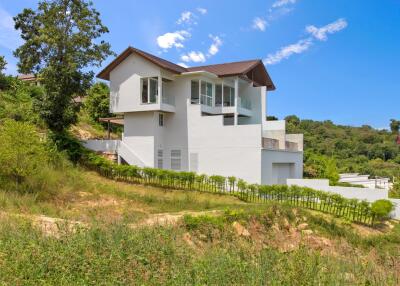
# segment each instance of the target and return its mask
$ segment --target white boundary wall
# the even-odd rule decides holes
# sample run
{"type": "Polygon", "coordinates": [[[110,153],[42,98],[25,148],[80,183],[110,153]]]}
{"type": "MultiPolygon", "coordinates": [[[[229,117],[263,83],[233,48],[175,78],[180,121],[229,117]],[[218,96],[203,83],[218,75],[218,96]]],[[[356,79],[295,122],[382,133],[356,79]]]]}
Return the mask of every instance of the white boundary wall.
{"type": "Polygon", "coordinates": [[[377,200],[384,199],[392,201],[395,205],[394,210],[391,214],[391,218],[400,219],[400,199],[389,199],[388,190],[382,189],[360,188],[351,187],[333,186],[329,186],[329,180],[325,179],[287,179],[287,185],[290,186],[295,185],[303,187],[308,187],[314,189],[338,194],[346,198],[350,199],[354,199],[365,200],[369,202],[373,202],[377,200]]]}
{"type": "Polygon", "coordinates": [[[82,141],[84,147],[94,151],[109,152],[117,152],[120,142],[120,140],[86,140],[82,141]]]}

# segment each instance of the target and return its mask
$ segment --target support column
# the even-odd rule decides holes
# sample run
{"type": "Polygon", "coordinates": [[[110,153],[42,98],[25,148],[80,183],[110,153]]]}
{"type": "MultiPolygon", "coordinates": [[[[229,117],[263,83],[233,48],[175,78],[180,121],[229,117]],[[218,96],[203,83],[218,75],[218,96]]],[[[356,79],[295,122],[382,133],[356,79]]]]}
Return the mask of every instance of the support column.
{"type": "Polygon", "coordinates": [[[157,102],[161,109],[162,99],[163,92],[162,89],[162,79],[161,75],[158,75],[158,102],[157,102]]]}
{"type": "Polygon", "coordinates": [[[234,111],[235,109],[234,116],[234,125],[238,125],[238,106],[239,102],[238,97],[239,81],[238,77],[236,77],[234,83],[234,89],[235,95],[234,93],[235,99],[235,106],[234,111]]]}

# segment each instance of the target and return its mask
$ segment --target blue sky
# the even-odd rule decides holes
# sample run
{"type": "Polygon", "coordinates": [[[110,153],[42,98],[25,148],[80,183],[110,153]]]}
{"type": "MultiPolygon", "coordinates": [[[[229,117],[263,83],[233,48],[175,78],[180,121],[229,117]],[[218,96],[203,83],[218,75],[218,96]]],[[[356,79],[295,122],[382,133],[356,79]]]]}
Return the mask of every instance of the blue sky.
{"type": "MultiPolygon", "coordinates": [[[[114,51],[118,53],[130,45],[158,55],[171,61],[191,66],[259,58],[264,61],[277,89],[268,95],[268,114],[281,118],[294,113],[301,118],[320,120],[330,119],[339,124],[356,125],[368,124],[378,128],[387,127],[390,118],[400,118],[400,0],[337,0],[333,1],[319,0],[221,1],[148,1],[118,0],[108,1],[94,0],[94,6],[100,12],[103,22],[111,31],[103,38],[110,42],[114,51]]],[[[11,18],[25,7],[36,7],[37,0],[0,0],[0,54],[5,56],[9,63],[8,72],[16,74],[16,62],[11,53],[21,42],[12,27],[11,18]]],[[[109,58],[103,66],[113,59],[109,58]]]]}

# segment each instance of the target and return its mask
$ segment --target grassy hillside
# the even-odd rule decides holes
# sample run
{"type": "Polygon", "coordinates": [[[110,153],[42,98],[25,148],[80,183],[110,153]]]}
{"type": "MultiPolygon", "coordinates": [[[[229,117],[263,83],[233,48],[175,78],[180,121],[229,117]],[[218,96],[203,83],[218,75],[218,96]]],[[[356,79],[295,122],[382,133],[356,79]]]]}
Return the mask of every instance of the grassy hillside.
{"type": "Polygon", "coordinates": [[[125,223],[111,223],[106,220],[94,220],[89,224],[68,227],[67,223],[58,222],[57,232],[45,231],[36,223],[25,217],[0,216],[0,284],[11,285],[35,285],[39,283],[63,285],[77,284],[86,285],[144,284],[149,285],[244,285],[341,285],[399,285],[400,225],[395,225],[393,230],[385,232],[360,227],[356,228],[335,219],[280,205],[270,205],[264,210],[225,211],[221,214],[207,215],[186,215],[182,219],[166,225],[143,224],[138,226],[125,223]]]}
{"type": "Polygon", "coordinates": [[[289,116],[287,119],[287,128],[290,133],[304,133],[305,161],[305,171],[307,175],[313,177],[317,172],[317,167],[313,164],[312,155],[320,155],[335,158],[337,166],[339,172],[357,172],[379,176],[396,177],[400,177],[400,146],[395,144],[396,135],[389,131],[385,130],[378,130],[374,129],[369,126],[356,127],[337,125],[329,121],[325,121],[301,120],[295,116],[289,116]]]}

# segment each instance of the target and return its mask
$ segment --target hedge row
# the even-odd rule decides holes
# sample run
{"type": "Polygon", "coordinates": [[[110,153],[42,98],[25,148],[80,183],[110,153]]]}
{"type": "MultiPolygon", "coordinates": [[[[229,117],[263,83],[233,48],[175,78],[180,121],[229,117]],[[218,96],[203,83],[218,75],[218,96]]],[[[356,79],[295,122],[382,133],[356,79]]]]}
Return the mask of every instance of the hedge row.
{"type": "Polygon", "coordinates": [[[234,195],[244,201],[254,203],[265,203],[268,201],[275,201],[287,203],[292,205],[320,211],[342,217],[346,218],[351,221],[372,224],[377,216],[371,209],[371,204],[365,201],[360,201],[356,199],[347,199],[337,194],[329,193],[303,187],[296,186],[276,185],[265,185],[249,184],[240,179],[239,180],[234,177],[213,176],[201,175],[191,172],[176,171],[152,168],[141,168],[136,166],[124,165],[119,165],[108,160],[100,156],[93,152],[86,150],[80,160],[80,164],[87,168],[95,171],[108,178],[132,183],[145,184],[165,188],[217,193],[234,195]]]}

